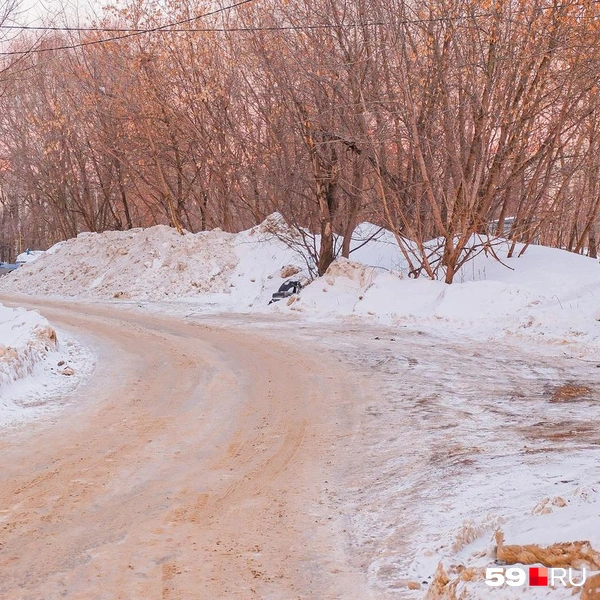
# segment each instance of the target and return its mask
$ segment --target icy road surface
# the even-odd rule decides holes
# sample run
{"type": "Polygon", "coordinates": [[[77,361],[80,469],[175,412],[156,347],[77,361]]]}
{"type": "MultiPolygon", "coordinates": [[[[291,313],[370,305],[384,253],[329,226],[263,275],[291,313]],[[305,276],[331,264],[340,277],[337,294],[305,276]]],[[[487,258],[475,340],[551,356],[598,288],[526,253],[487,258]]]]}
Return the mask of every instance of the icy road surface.
{"type": "MultiPolygon", "coordinates": [[[[560,348],[477,343],[406,328],[386,328],[360,323],[306,324],[288,317],[268,322],[259,317],[203,317],[181,307],[157,315],[135,307],[29,301],[55,324],[79,332],[97,353],[95,374],[57,419],[3,433],[0,443],[3,481],[0,491],[0,597],[8,600],[26,598],[358,598],[422,598],[438,561],[483,566],[494,564],[487,554],[495,528],[501,526],[512,544],[511,525],[532,544],[554,535],[557,542],[580,538],[581,529],[598,549],[599,517],[593,519],[600,472],[600,432],[597,427],[600,369],[591,359],[571,357],[560,348]],[[531,515],[543,498],[563,497],[568,505],[548,515],[531,515]],[[573,508],[590,520],[564,519],[573,508]],[[407,582],[419,583],[421,590],[408,590],[407,582]]],[[[546,589],[517,597],[570,597],[570,591],[546,589]]],[[[487,597],[491,590],[478,581],[472,591],[474,599],[487,597]]]]}

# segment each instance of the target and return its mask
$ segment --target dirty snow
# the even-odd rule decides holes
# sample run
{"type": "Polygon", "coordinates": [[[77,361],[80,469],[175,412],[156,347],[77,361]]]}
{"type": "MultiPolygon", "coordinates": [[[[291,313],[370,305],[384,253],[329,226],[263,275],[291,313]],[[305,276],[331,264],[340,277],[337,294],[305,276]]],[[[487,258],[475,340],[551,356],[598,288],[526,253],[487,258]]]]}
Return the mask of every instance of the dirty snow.
{"type": "MultiPolygon", "coordinates": [[[[324,352],[350,365],[364,395],[354,398],[362,420],[355,435],[332,441],[332,452],[337,464],[347,465],[340,480],[331,483],[330,502],[340,516],[336,526],[350,537],[351,555],[367,571],[375,598],[423,598],[440,561],[454,578],[461,566],[481,569],[496,567],[494,534],[498,528],[505,534],[505,544],[537,544],[585,540],[600,549],[600,434],[596,425],[600,390],[600,361],[565,353],[561,345],[527,346],[513,337],[491,344],[440,330],[433,332],[410,325],[393,326],[350,320],[311,322],[290,313],[273,322],[258,315],[215,316],[208,322],[246,329],[251,326],[277,338],[290,339],[312,353],[324,352]],[[419,590],[409,590],[408,584],[418,584],[419,590]]],[[[572,590],[524,587],[491,589],[480,579],[460,587],[464,599],[482,600],[493,592],[495,598],[571,598],[572,590]]],[[[207,320],[206,315],[192,313],[186,318],[207,320]]]]}
{"type": "Polygon", "coordinates": [[[101,234],[83,233],[76,238],[60,243],[38,258],[10,274],[11,278],[0,282],[0,290],[29,294],[33,288],[36,295],[49,295],[78,298],[110,299],[114,298],[154,300],[197,296],[210,292],[225,292],[229,286],[229,276],[236,262],[230,239],[231,235],[216,231],[180,236],[175,230],[165,226],[158,226],[148,229],[134,229],[127,231],[112,231],[101,234]]]}
{"type": "MultiPolygon", "coordinates": [[[[500,240],[494,249],[502,264],[484,252],[463,267],[450,287],[438,281],[408,279],[408,268],[392,234],[367,223],[357,227],[350,260],[338,259],[325,276],[310,283],[299,296],[267,306],[272,293],[290,276],[309,282],[306,251],[290,248],[272,233],[283,225],[276,215],[260,226],[234,235],[219,231],[180,235],[166,227],[83,235],[57,245],[36,260],[0,280],[0,292],[105,300],[188,317],[257,324],[278,335],[294,335],[340,356],[372,387],[364,400],[362,429],[348,451],[361,447],[361,457],[348,456],[353,483],[338,504],[354,548],[369,571],[371,585],[383,597],[422,598],[440,561],[454,578],[460,565],[483,569],[494,565],[494,532],[500,527],[508,544],[545,544],[586,539],[600,551],[600,439],[597,428],[600,393],[600,267],[595,260],[555,249],[531,245],[522,257],[507,258],[508,244],[500,240]],[[588,390],[562,399],[560,389],[588,390]],[[418,583],[420,590],[408,590],[407,582],[418,583]]],[[[493,589],[478,580],[460,585],[463,598],[568,598],[572,590],[526,587],[493,589]]]]}
{"type": "Polygon", "coordinates": [[[0,305],[0,427],[22,423],[44,414],[48,414],[56,409],[60,397],[69,393],[90,373],[93,363],[88,351],[78,343],[59,333],[39,313],[19,308],[13,309],[0,305]]]}
{"type": "Polygon", "coordinates": [[[11,309],[0,304],[0,389],[17,380],[30,374],[37,362],[45,359],[49,352],[56,350],[58,345],[55,332],[50,326],[47,320],[35,312],[22,309],[11,309]]]}
{"type": "Polygon", "coordinates": [[[510,336],[576,346],[597,352],[600,342],[600,268],[596,260],[551,248],[532,246],[518,259],[519,244],[512,259],[507,257],[508,243],[499,240],[493,249],[502,262],[483,252],[462,268],[452,286],[422,278],[415,280],[407,278],[408,267],[391,233],[368,223],[358,225],[349,260],[339,258],[324,278],[314,280],[295,301],[267,305],[270,298],[286,278],[286,267],[299,271],[293,277],[309,282],[306,251],[288,248],[272,231],[282,227],[279,216],[271,216],[264,224],[235,235],[218,231],[179,234],[165,226],[99,234],[86,233],[52,248],[37,259],[0,280],[0,292],[75,298],[191,302],[200,310],[216,312],[298,313],[311,320],[354,317],[392,325],[415,324],[435,331],[441,328],[479,339],[500,339],[510,336]]]}

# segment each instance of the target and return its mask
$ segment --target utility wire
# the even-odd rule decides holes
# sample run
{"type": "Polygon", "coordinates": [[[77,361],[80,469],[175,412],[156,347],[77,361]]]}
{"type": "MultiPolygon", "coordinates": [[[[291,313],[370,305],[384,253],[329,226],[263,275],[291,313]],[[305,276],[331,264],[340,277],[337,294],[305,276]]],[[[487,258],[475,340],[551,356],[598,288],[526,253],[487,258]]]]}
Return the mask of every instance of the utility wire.
{"type": "MultiPolygon", "coordinates": [[[[25,25],[15,24],[11,25],[1,24],[0,30],[14,30],[56,32],[88,32],[141,34],[159,32],[175,32],[179,33],[217,31],[219,32],[238,31],[300,30],[304,29],[337,28],[367,26],[371,25],[380,26],[389,25],[390,23],[381,21],[340,24],[324,24],[289,26],[269,26],[221,28],[177,28],[178,26],[196,21],[205,17],[220,13],[250,2],[255,0],[244,0],[230,6],[222,7],[213,11],[171,23],[148,28],[122,27],[85,27],[63,26],[25,25]]],[[[437,22],[447,22],[496,16],[497,12],[490,11],[477,13],[471,15],[426,17],[407,19],[400,19],[395,23],[406,24],[423,24],[437,22]]],[[[539,11],[559,10],[565,8],[584,8],[590,5],[600,4],[600,0],[591,0],[588,4],[574,3],[567,3],[536,7],[533,9],[539,11]]],[[[531,11],[523,10],[512,11],[511,14],[526,14],[531,11]]],[[[109,37],[106,41],[111,41],[109,37]]]]}
{"type": "MultiPolygon", "coordinates": [[[[207,12],[197,16],[171,23],[152,27],[145,29],[124,30],[123,34],[95,40],[90,40],[73,44],[69,44],[48,48],[36,48],[25,51],[0,52],[0,56],[16,56],[20,55],[71,49],[110,42],[156,32],[160,32],[189,23],[245,5],[255,1],[256,0],[241,0],[236,3],[207,12]]],[[[93,29],[80,28],[81,31],[104,31],[101,28],[93,29]]],[[[62,29],[44,28],[47,31],[59,31],[62,29]]],[[[2,26],[5,28],[13,28],[17,26],[2,26]]],[[[182,31],[190,31],[188,28],[182,31]]],[[[110,32],[110,29],[104,30],[110,32]]],[[[79,30],[74,28],[73,31],[79,30]]],[[[70,29],[63,29],[67,31],[70,29]]]]}
{"type": "MultiPolygon", "coordinates": [[[[334,29],[344,27],[359,27],[365,25],[389,25],[390,23],[382,21],[376,21],[369,23],[353,23],[279,26],[265,27],[204,28],[197,29],[193,28],[177,29],[179,25],[184,25],[215,14],[223,12],[254,1],[255,0],[243,0],[229,6],[225,6],[197,16],[153,27],[74,27],[67,25],[21,25],[17,23],[11,25],[1,24],[0,29],[28,31],[97,33],[126,33],[139,34],[160,32],[173,33],[203,32],[210,31],[255,31],[316,29],[327,28],[334,29]]],[[[467,15],[455,16],[423,17],[408,19],[401,19],[396,23],[405,24],[433,23],[448,21],[458,21],[496,16],[497,12],[489,11],[467,15]]],[[[591,4],[600,4],[600,0],[591,0],[586,4],[575,2],[567,2],[550,6],[538,6],[533,9],[537,11],[559,10],[565,8],[585,8],[591,4]]],[[[522,9],[515,11],[510,14],[528,14],[530,10],[522,9]]],[[[111,41],[109,37],[106,41],[111,41]]]]}
{"type": "MultiPolygon", "coordinates": [[[[318,24],[294,25],[214,27],[194,28],[181,28],[180,26],[254,2],[256,0],[240,0],[239,2],[207,12],[197,16],[162,25],[146,28],[87,27],[51,26],[0,25],[0,30],[14,30],[56,32],[89,33],[117,33],[123,35],[114,35],[109,37],[46,48],[33,48],[23,51],[0,52],[0,56],[15,56],[71,49],[106,43],[153,33],[232,33],[255,32],[284,31],[301,31],[331,29],[347,29],[364,27],[419,24],[462,21],[496,16],[497,12],[485,12],[468,15],[413,18],[399,19],[393,23],[382,21],[357,22],[336,24],[332,23],[318,24]]],[[[574,3],[566,3],[533,8],[538,11],[559,10],[565,8],[584,8],[590,5],[600,5],[600,0],[591,0],[588,4],[574,3]]],[[[511,14],[528,14],[530,10],[511,11],[511,14]]]]}
{"type": "MultiPolygon", "coordinates": [[[[207,32],[239,32],[272,31],[327,29],[354,28],[368,26],[385,26],[392,23],[381,21],[373,21],[369,22],[356,22],[340,24],[320,24],[298,25],[231,27],[221,27],[189,28],[159,29],[161,30],[147,29],[115,28],[57,27],[25,27],[21,29],[47,32],[104,32],[108,33],[121,32],[131,32],[132,35],[142,35],[148,33],[184,33],[207,32]]],[[[121,36],[116,38],[109,38],[95,41],[95,43],[117,39],[121,39],[121,36]]],[[[0,29],[20,29],[22,27],[0,26],[0,29]]],[[[164,28],[171,27],[165,24],[164,28]]],[[[405,21],[398,21],[399,24],[405,21]]]]}

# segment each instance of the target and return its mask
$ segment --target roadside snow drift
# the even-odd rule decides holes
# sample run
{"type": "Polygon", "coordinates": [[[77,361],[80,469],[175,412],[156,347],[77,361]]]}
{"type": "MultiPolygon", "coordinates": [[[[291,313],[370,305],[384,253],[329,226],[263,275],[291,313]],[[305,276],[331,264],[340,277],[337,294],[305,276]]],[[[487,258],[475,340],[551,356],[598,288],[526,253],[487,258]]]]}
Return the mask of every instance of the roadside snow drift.
{"type": "Polygon", "coordinates": [[[152,300],[192,296],[211,291],[224,291],[228,285],[228,273],[237,264],[230,242],[231,235],[216,231],[180,236],[175,230],[165,226],[157,226],[146,230],[114,231],[101,234],[83,233],[76,238],[58,244],[32,262],[21,267],[10,280],[0,282],[1,288],[6,291],[85,298],[127,298],[152,300]]]}
{"type": "MultiPolygon", "coordinates": [[[[290,237],[294,235],[277,214],[269,216],[261,225],[237,234],[228,234],[219,230],[179,235],[174,229],[164,226],[124,231],[111,231],[100,234],[82,233],[76,238],[57,244],[33,261],[0,280],[0,292],[96,299],[167,300],[189,299],[220,309],[245,310],[254,306],[264,306],[286,278],[294,276],[308,280],[307,251],[297,242],[295,248],[289,248],[276,233],[290,237]]],[[[395,243],[387,239],[382,242],[373,240],[368,247],[361,248],[358,260],[372,261],[388,270],[399,256],[395,243]]],[[[361,235],[375,228],[369,225],[357,229],[357,245],[361,235]]]]}
{"type": "Polygon", "coordinates": [[[452,286],[422,278],[408,279],[408,268],[392,233],[365,222],[355,229],[350,260],[338,259],[324,277],[313,280],[299,296],[267,306],[271,296],[289,276],[309,283],[309,249],[302,244],[302,238],[288,228],[280,215],[273,214],[257,227],[234,235],[219,230],[181,235],[165,226],[99,234],[84,233],[71,240],[61,242],[35,260],[0,280],[0,291],[77,298],[146,301],[174,300],[192,302],[200,310],[214,312],[283,312],[314,319],[348,317],[382,321],[391,325],[416,323],[434,330],[459,331],[468,325],[469,335],[490,340],[517,335],[560,343],[600,346],[600,267],[597,260],[551,248],[532,246],[519,258],[520,244],[510,259],[508,241],[496,240],[493,253],[481,253],[459,271],[452,286]]]}
{"type": "Polygon", "coordinates": [[[0,305],[0,427],[10,426],[26,422],[43,414],[46,415],[61,407],[67,397],[94,369],[94,359],[87,348],[74,340],[60,336],[44,317],[38,313],[20,308],[14,309],[0,305]]]}
{"type": "Polygon", "coordinates": [[[37,313],[23,309],[11,309],[0,304],[0,397],[2,397],[2,388],[15,381],[31,374],[36,364],[46,358],[49,352],[57,350],[57,335],[46,319],[37,313]]]}

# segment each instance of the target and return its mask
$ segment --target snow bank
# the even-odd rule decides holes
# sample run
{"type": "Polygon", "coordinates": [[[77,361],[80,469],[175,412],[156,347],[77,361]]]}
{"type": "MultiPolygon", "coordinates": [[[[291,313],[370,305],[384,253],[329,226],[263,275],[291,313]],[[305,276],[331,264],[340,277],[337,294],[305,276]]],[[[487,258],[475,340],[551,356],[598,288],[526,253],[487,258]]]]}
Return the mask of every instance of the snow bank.
{"type": "Polygon", "coordinates": [[[46,416],[61,408],[69,394],[75,390],[79,384],[91,374],[95,365],[94,357],[86,347],[76,341],[62,335],[59,343],[57,332],[39,313],[19,308],[11,309],[0,304],[0,427],[12,426],[26,422],[41,416],[46,416]]]}
{"type": "Polygon", "coordinates": [[[266,307],[271,296],[290,274],[309,283],[308,253],[297,233],[287,227],[279,215],[272,215],[263,224],[235,235],[218,231],[179,235],[172,229],[164,226],[98,234],[87,233],[56,245],[37,259],[0,280],[0,291],[79,298],[192,301],[202,310],[217,312],[288,312],[316,319],[339,317],[374,318],[392,325],[416,322],[423,326],[450,331],[469,329],[469,334],[487,339],[508,336],[536,337],[556,343],[574,342],[600,346],[600,269],[598,261],[556,249],[532,246],[518,259],[519,245],[514,258],[508,258],[508,243],[499,241],[493,250],[502,262],[483,252],[459,271],[452,286],[422,278],[415,280],[407,278],[408,267],[392,233],[368,223],[359,224],[354,234],[350,261],[339,259],[325,276],[312,282],[294,302],[282,302],[266,307]],[[291,248],[282,238],[292,240],[291,248]]]}
{"type": "Polygon", "coordinates": [[[307,275],[305,259],[272,234],[274,227],[280,228],[277,217],[272,216],[262,225],[238,234],[229,234],[218,230],[180,235],[173,229],[165,226],[101,233],[82,233],[76,238],[55,245],[34,262],[25,265],[0,281],[0,290],[11,293],[78,298],[137,300],[189,300],[224,310],[242,310],[250,308],[255,304],[265,305],[290,272],[307,275]]]}
{"type": "Polygon", "coordinates": [[[0,304],[0,398],[2,394],[2,389],[12,382],[30,375],[37,363],[45,359],[49,352],[57,350],[57,339],[56,332],[42,316],[35,312],[19,309],[11,309],[0,304]]]}
{"type": "Polygon", "coordinates": [[[407,269],[398,251],[389,239],[384,243],[368,244],[351,257],[369,256],[363,265],[371,264],[368,277],[351,281],[341,273],[336,263],[325,277],[315,281],[302,293],[301,300],[288,308],[282,305],[277,309],[304,313],[316,317],[339,315],[375,318],[390,325],[413,324],[451,332],[468,331],[470,336],[494,340],[506,336],[526,336],[561,344],[574,343],[599,348],[600,343],[600,266],[596,260],[556,249],[538,246],[530,246],[522,257],[507,258],[509,243],[500,241],[495,251],[502,262],[482,253],[461,269],[452,285],[420,278],[415,280],[407,278],[407,269]]]}
{"type": "Polygon", "coordinates": [[[231,243],[231,235],[218,231],[180,235],[174,230],[164,225],[151,228],[106,232],[102,234],[82,233],[78,237],[59,244],[33,262],[27,264],[12,274],[10,280],[2,281],[2,289],[29,294],[33,288],[36,294],[83,298],[124,298],[156,300],[200,295],[209,292],[226,291],[229,284],[229,275],[236,262],[231,243]]]}

